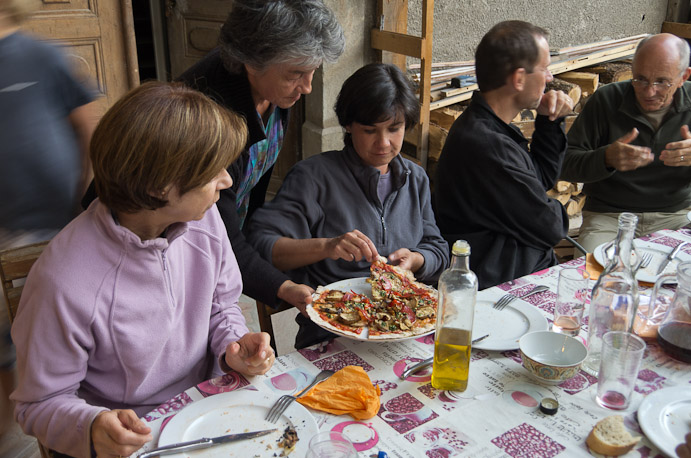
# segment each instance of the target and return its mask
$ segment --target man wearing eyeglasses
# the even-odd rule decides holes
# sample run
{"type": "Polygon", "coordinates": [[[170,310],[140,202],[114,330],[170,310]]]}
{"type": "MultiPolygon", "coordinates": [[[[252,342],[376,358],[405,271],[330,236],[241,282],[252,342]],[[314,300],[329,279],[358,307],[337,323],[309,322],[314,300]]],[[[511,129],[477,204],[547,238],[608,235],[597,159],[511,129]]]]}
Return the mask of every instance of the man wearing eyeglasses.
{"type": "Polygon", "coordinates": [[[590,98],[568,133],[568,146],[560,177],[564,180],[585,183],[583,191],[587,197],[578,242],[591,253],[598,245],[615,239],[619,214],[624,211],[636,213],[638,217],[637,237],[662,229],[677,229],[689,223],[687,215],[691,208],[691,136],[689,129],[691,122],[691,84],[687,80],[691,74],[689,66],[689,46],[687,42],[671,34],[658,34],[646,38],[639,43],[634,56],[631,81],[612,83],[599,88],[590,98]]]}

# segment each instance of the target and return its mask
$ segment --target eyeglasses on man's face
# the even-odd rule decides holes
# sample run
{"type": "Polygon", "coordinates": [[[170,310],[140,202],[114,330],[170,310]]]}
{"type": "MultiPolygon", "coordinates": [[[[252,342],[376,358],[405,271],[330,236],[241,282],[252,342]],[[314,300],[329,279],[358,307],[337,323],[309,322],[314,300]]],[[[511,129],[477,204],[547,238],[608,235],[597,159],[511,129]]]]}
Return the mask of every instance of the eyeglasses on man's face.
{"type": "Polygon", "coordinates": [[[672,87],[673,83],[668,81],[660,81],[650,82],[644,79],[639,78],[635,78],[631,80],[633,87],[641,89],[646,89],[651,85],[655,91],[660,91],[668,89],[672,87]]]}

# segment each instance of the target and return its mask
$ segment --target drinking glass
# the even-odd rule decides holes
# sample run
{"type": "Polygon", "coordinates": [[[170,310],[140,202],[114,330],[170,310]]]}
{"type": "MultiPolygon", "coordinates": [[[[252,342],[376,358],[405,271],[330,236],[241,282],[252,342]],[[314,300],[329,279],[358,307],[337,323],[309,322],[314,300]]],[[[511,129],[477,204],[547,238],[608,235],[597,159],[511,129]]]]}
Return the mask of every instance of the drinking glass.
{"type": "Polygon", "coordinates": [[[552,327],[552,331],[572,336],[577,336],[580,331],[585,306],[585,302],[588,292],[589,277],[585,271],[574,268],[565,268],[559,272],[557,293],[557,297],[554,310],[554,319],[552,327]]]}
{"type": "Polygon", "coordinates": [[[609,331],[603,337],[601,364],[598,377],[598,385],[596,399],[601,406],[614,410],[623,410],[629,407],[646,344],[642,339],[631,333],[619,331],[609,331]]]}
{"type": "Polygon", "coordinates": [[[322,431],[310,439],[308,452],[305,458],[357,458],[357,452],[353,444],[346,436],[339,432],[333,431],[322,431]]]}

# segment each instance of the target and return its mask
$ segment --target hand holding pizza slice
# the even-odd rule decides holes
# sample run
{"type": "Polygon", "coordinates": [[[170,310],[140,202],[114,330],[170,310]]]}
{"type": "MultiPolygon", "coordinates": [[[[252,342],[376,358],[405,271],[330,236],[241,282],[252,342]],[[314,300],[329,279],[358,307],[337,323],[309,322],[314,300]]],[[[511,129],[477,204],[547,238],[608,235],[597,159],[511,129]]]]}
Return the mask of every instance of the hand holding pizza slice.
{"type": "Polygon", "coordinates": [[[360,294],[349,291],[330,290],[320,286],[314,296],[312,306],[308,308],[308,314],[314,322],[324,328],[346,336],[362,338],[366,335],[371,340],[383,340],[422,335],[433,331],[436,323],[437,293],[434,289],[417,281],[410,271],[388,264],[386,258],[380,256],[372,264],[369,277],[366,281],[372,285],[372,299],[360,294]],[[362,333],[367,328],[368,333],[362,333]]]}

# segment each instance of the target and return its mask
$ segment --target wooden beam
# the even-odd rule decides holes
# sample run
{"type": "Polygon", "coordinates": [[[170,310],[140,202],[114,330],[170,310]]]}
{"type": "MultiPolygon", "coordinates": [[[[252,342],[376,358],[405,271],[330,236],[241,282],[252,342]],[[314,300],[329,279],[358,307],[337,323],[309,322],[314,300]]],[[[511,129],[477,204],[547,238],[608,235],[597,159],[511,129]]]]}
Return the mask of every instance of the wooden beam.
{"type": "Polygon", "coordinates": [[[670,22],[663,22],[661,30],[662,33],[670,33],[682,38],[691,39],[691,24],[686,23],[670,22]]]}
{"type": "MultiPolygon", "coordinates": [[[[379,29],[405,34],[407,33],[408,10],[408,0],[383,0],[377,2],[377,16],[379,19],[379,29]]],[[[378,57],[381,62],[393,64],[399,67],[402,71],[406,72],[406,57],[407,56],[387,51],[378,50],[378,57]]]]}
{"type": "Polygon", "coordinates": [[[425,47],[425,38],[375,29],[371,30],[371,46],[376,49],[384,51],[388,51],[412,57],[418,58],[422,58],[422,51],[425,47]]]}
{"type": "Polygon", "coordinates": [[[417,149],[417,155],[423,168],[427,169],[427,165],[429,146],[430,95],[433,43],[433,22],[434,0],[423,0],[422,5],[423,9],[422,13],[421,46],[421,66],[419,87],[421,107],[419,121],[419,143],[417,149]]]}

